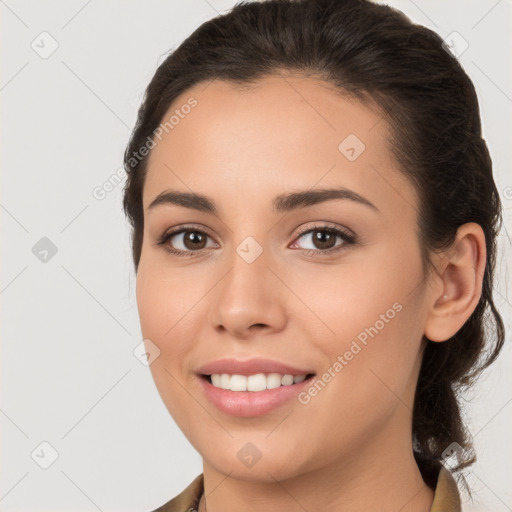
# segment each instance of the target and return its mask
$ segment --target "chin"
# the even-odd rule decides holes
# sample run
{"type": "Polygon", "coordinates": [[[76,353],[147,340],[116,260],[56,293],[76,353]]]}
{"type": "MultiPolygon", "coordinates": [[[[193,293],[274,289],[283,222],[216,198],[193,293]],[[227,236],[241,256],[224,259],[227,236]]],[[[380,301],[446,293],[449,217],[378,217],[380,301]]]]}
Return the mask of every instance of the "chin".
{"type": "MultiPolygon", "coordinates": [[[[307,462],[297,459],[297,444],[283,451],[283,445],[276,436],[276,445],[268,440],[254,441],[231,439],[226,443],[219,442],[218,446],[223,448],[211,452],[211,444],[205,447],[206,451],[199,450],[206,464],[212,467],[218,472],[239,480],[255,482],[271,483],[292,478],[311,469],[310,466],[306,471],[307,462]]],[[[209,441],[205,441],[206,446],[209,441]]]]}

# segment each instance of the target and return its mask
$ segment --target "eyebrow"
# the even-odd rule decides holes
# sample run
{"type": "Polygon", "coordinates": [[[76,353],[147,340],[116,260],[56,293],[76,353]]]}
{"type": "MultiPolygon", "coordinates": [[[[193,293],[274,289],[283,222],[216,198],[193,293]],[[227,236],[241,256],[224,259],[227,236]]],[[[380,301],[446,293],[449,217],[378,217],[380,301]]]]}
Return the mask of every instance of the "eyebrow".
{"type": "MultiPolygon", "coordinates": [[[[366,206],[378,212],[380,211],[376,206],[367,199],[354,191],[343,187],[331,189],[318,189],[287,193],[276,196],[273,201],[273,211],[277,213],[290,211],[314,205],[326,201],[338,199],[350,200],[366,206]]],[[[154,208],[159,205],[168,204],[173,204],[203,212],[217,215],[218,211],[214,201],[206,196],[197,193],[183,192],[175,190],[165,190],[156,197],[146,209],[149,210],[154,208]]]]}

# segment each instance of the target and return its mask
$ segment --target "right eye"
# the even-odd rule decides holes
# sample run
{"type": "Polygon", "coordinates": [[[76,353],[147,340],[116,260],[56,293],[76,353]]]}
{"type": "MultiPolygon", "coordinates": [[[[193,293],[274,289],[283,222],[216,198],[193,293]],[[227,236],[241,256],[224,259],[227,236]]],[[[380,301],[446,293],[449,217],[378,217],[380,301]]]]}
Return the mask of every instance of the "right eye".
{"type": "Polygon", "coordinates": [[[204,231],[194,227],[182,227],[175,230],[165,233],[156,244],[163,246],[170,253],[180,256],[191,256],[200,251],[211,246],[207,246],[208,238],[212,238],[204,231]]]}

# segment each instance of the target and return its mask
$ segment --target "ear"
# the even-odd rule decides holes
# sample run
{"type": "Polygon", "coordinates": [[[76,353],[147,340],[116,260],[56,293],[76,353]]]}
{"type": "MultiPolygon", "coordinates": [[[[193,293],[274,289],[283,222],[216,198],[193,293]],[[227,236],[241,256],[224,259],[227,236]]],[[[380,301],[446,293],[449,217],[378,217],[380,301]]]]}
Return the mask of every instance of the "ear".
{"type": "Polygon", "coordinates": [[[452,337],[464,324],[472,314],[480,299],[486,262],[486,252],[485,235],[480,225],[473,223],[468,223],[459,227],[455,240],[451,247],[440,254],[436,273],[432,276],[433,282],[429,288],[425,329],[424,335],[430,340],[436,342],[442,342],[452,337]]]}

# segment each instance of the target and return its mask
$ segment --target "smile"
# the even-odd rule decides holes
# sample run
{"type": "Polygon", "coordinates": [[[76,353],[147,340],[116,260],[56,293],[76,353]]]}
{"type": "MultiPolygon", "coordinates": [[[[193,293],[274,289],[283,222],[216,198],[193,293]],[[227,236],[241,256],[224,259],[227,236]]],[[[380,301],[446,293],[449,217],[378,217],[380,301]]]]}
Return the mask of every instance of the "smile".
{"type": "Polygon", "coordinates": [[[315,375],[311,374],[293,376],[289,374],[280,374],[276,373],[266,374],[259,373],[247,376],[236,374],[223,374],[201,375],[198,380],[205,397],[221,412],[232,416],[243,417],[254,417],[266,414],[296,397],[304,388],[308,386],[315,375]]]}
{"type": "Polygon", "coordinates": [[[284,386],[289,386],[304,381],[308,375],[294,376],[290,374],[271,373],[267,374],[261,373],[245,376],[247,375],[231,374],[224,373],[222,374],[214,374],[207,376],[214,387],[238,392],[242,391],[259,392],[284,386]]]}

